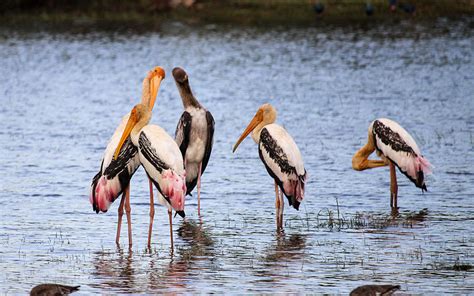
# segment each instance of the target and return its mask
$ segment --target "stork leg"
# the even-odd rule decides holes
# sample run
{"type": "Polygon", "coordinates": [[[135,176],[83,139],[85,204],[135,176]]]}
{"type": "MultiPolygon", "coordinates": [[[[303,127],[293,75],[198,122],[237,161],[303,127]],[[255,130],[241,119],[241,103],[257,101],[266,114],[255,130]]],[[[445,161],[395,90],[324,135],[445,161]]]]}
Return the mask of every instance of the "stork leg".
{"type": "Polygon", "coordinates": [[[172,252],[174,249],[173,235],[172,224],[172,210],[170,209],[168,209],[169,220],[170,228],[170,234],[171,248],[172,252]]]}
{"type": "Polygon", "coordinates": [[[125,189],[124,193],[126,197],[125,202],[125,208],[127,219],[128,229],[129,247],[133,246],[132,245],[132,235],[131,220],[131,216],[130,197],[130,185],[125,189]]]}
{"type": "Polygon", "coordinates": [[[148,241],[148,248],[152,247],[151,246],[151,240],[152,232],[154,217],[154,205],[153,188],[153,184],[150,178],[149,180],[150,198],[150,210],[149,214],[150,218],[149,226],[148,241]]]}
{"type": "Polygon", "coordinates": [[[283,230],[283,221],[284,203],[283,192],[284,191],[280,190],[280,194],[279,199],[280,197],[279,204],[280,208],[279,210],[280,220],[279,218],[280,224],[280,230],[283,230]]]}
{"type": "Polygon", "coordinates": [[[120,203],[118,209],[118,220],[117,227],[116,240],[116,244],[119,245],[120,236],[121,232],[121,228],[122,220],[124,209],[125,195],[125,191],[122,195],[120,203]]]}
{"type": "Polygon", "coordinates": [[[202,161],[199,165],[198,172],[197,188],[198,198],[198,214],[200,217],[200,196],[201,180],[201,173],[202,161]]]}
{"type": "Polygon", "coordinates": [[[390,170],[390,179],[391,177],[390,188],[391,192],[390,197],[390,206],[393,208],[397,208],[397,202],[398,188],[396,174],[395,166],[392,161],[389,162],[390,170]]]}
{"type": "Polygon", "coordinates": [[[276,216],[276,220],[277,232],[280,228],[280,215],[279,210],[280,212],[280,207],[279,190],[278,185],[276,181],[274,181],[275,187],[275,193],[276,197],[275,204],[275,208],[276,212],[275,213],[276,216]]]}

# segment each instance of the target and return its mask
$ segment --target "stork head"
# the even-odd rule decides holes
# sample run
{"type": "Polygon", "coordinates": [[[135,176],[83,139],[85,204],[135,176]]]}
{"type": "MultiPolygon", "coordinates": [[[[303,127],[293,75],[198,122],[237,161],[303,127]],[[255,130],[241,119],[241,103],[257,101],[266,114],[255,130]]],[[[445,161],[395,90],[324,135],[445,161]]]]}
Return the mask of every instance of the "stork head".
{"type": "Polygon", "coordinates": [[[236,143],[233,148],[233,152],[235,152],[237,148],[244,139],[258,126],[261,128],[266,125],[275,122],[277,114],[276,110],[271,104],[267,103],[260,106],[255,115],[236,143]]]}
{"type": "Polygon", "coordinates": [[[143,81],[142,102],[143,104],[147,104],[151,111],[153,109],[154,105],[161,82],[165,77],[165,72],[162,68],[158,66],[149,71],[147,75],[143,81]]]}
{"type": "Polygon", "coordinates": [[[181,68],[179,67],[175,67],[172,71],[173,76],[177,84],[183,84],[187,82],[188,80],[188,76],[186,72],[181,68]]]}
{"type": "Polygon", "coordinates": [[[125,128],[114,154],[114,159],[117,159],[123,145],[132,132],[132,131],[136,126],[140,129],[148,123],[151,117],[151,112],[149,107],[145,104],[137,104],[130,113],[130,116],[128,120],[125,128]]]}

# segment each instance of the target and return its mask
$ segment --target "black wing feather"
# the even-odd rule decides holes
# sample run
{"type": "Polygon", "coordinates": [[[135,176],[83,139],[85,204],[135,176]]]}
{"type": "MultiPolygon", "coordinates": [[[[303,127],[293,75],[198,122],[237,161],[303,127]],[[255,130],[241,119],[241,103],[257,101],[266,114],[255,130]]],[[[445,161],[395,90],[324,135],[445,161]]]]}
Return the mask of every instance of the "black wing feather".
{"type": "Polygon", "coordinates": [[[151,143],[147,137],[145,133],[141,132],[139,136],[139,145],[142,155],[154,166],[156,170],[160,173],[164,170],[165,170],[169,169],[168,165],[161,160],[156,152],[156,150],[152,147],[151,143]]]}
{"type": "MultiPolygon", "coordinates": [[[[288,161],[287,156],[282,149],[278,144],[271,136],[267,129],[263,128],[261,132],[260,141],[263,147],[269,154],[271,158],[275,161],[282,171],[283,173],[298,175],[295,167],[291,166],[288,161]]],[[[260,144],[259,145],[259,154],[260,158],[264,164],[266,169],[269,174],[277,183],[280,189],[285,195],[289,201],[289,205],[293,207],[298,210],[299,208],[300,202],[298,202],[295,196],[292,196],[285,192],[282,181],[278,178],[267,164],[263,156],[262,151],[260,144]]]]}
{"type": "Polygon", "coordinates": [[[175,139],[180,149],[182,155],[184,160],[186,153],[186,151],[188,147],[190,139],[191,128],[192,122],[192,118],[189,112],[185,111],[182,115],[178,123],[175,134],[175,139]]]}
{"type": "Polygon", "coordinates": [[[206,112],[207,130],[208,131],[207,136],[206,147],[204,156],[201,168],[201,175],[203,174],[210,158],[211,152],[212,152],[213,142],[214,129],[215,123],[214,119],[212,115],[209,111],[206,112]]]}
{"type": "MultiPolygon", "coordinates": [[[[103,172],[103,174],[107,176],[108,179],[112,179],[119,174],[120,181],[122,182],[123,177],[121,176],[122,172],[128,172],[127,165],[128,167],[129,160],[133,159],[137,155],[138,151],[137,147],[134,146],[129,137],[123,145],[122,149],[117,157],[117,159],[113,159],[103,172]]],[[[131,176],[128,177],[131,178],[131,176]]]]}
{"type": "MultiPolygon", "coordinates": [[[[184,112],[178,124],[175,137],[177,142],[179,146],[184,160],[189,143],[190,139],[192,116],[187,112],[184,112]]],[[[205,150],[201,167],[201,175],[203,174],[206,168],[209,161],[212,150],[213,144],[214,129],[215,123],[214,119],[212,115],[209,111],[206,111],[207,131],[207,136],[205,150]]],[[[197,178],[194,179],[186,183],[187,189],[187,195],[191,195],[192,190],[194,189],[197,184],[197,178]]]]}
{"type": "MultiPolygon", "coordinates": [[[[374,138],[378,137],[384,144],[390,146],[394,150],[398,152],[406,152],[415,156],[418,156],[413,150],[401,137],[398,133],[391,130],[390,127],[386,126],[381,122],[379,120],[375,120],[373,124],[373,132],[374,138]]],[[[399,171],[407,177],[411,181],[415,184],[415,186],[422,189],[422,191],[427,191],[427,188],[424,182],[424,174],[422,170],[417,172],[417,178],[415,179],[409,176],[407,172],[402,170],[398,164],[387,156],[386,157],[393,163],[398,167],[399,171]]],[[[377,141],[373,141],[378,152],[382,153],[381,149],[377,145],[377,141]]]]}
{"type": "Polygon", "coordinates": [[[100,171],[95,175],[92,181],[92,187],[93,209],[94,211],[99,212],[98,208],[96,204],[95,190],[98,182],[102,175],[106,176],[106,178],[110,180],[118,176],[121,188],[120,192],[118,192],[116,197],[120,196],[124,188],[128,186],[133,175],[140,165],[133,167],[129,167],[130,160],[134,158],[138,155],[138,150],[132,143],[129,137],[124,144],[119,154],[116,159],[112,159],[108,166],[104,169],[104,162],[102,159],[101,167],[100,171]]]}

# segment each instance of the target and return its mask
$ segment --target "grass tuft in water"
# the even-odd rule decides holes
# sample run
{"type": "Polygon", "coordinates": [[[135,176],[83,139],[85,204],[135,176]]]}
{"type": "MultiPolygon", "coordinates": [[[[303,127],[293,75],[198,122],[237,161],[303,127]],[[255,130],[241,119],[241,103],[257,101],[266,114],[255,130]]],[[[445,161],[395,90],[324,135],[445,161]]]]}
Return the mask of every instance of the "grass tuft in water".
{"type": "Polygon", "coordinates": [[[460,262],[459,258],[458,258],[452,267],[452,270],[459,271],[469,271],[473,269],[473,265],[466,263],[460,262]]]}
{"type": "MultiPolygon", "coordinates": [[[[346,216],[339,210],[339,202],[336,198],[336,209],[331,209],[327,208],[319,211],[316,217],[316,228],[327,228],[332,231],[334,230],[339,231],[346,229],[384,229],[390,227],[395,227],[399,226],[411,228],[425,221],[428,214],[428,209],[423,209],[417,212],[400,213],[397,211],[393,211],[389,214],[381,214],[357,212],[354,214],[346,216]]],[[[306,217],[305,221],[308,225],[310,218],[306,217]]]]}
{"type": "Polygon", "coordinates": [[[433,262],[432,267],[435,270],[441,270],[462,271],[471,271],[474,267],[473,265],[467,262],[462,262],[458,257],[455,261],[453,265],[453,263],[437,262],[433,262]]]}

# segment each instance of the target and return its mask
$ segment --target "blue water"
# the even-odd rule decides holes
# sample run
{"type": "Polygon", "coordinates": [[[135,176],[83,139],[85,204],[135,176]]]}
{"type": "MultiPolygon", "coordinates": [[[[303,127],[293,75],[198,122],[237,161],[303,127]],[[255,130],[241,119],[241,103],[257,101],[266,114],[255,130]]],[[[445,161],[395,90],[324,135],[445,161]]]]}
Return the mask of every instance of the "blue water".
{"type": "Polygon", "coordinates": [[[474,293],[473,271],[455,271],[456,264],[474,265],[474,171],[474,44],[472,19],[425,24],[405,23],[367,27],[284,29],[221,28],[214,26],[189,26],[171,23],[153,32],[110,32],[26,31],[9,28],[0,29],[0,162],[2,169],[0,173],[0,292],[7,294],[26,293],[36,284],[48,282],[81,285],[81,293],[291,293],[346,293],[364,283],[397,283],[405,293],[474,293]],[[142,78],[154,65],[162,65],[168,74],[160,89],[152,121],[173,134],[183,108],[170,71],[175,65],[187,69],[195,96],[213,113],[216,123],[214,150],[202,181],[201,217],[197,217],[196,194],[186,200],[187,219],[174,219],[175,250],[171,253],[166,208],[156,206],[152,250],[146,250],[148,223],[148,184],[142,168],[134,176],[131,189],[134,248],[129,250],[124,222],[120,249],[115,246],[117,201],[106,214],[95,215],[88,200],[89,185],[99,166],[107,141],[122,117],[140,100],[142,78]],[[273,182],[259,159],[257,147],[249,137],[234,155],[230,149],[261,104],[267,102],[273,104],[279,112],[277,121],[287,129],[300,147],[309,176],[305,199],[299,211],[285,206],[285,234],[277,236],[275,229],[273,182]],[[368,123],[381,116],[396,120],[413,135],[427,159],[435,166],[434,175],[427,177],[428,192],[423,193],[399,173],[399,217],[390,218],[388,167],[361,172],[351,170],[351,156],[366,141],[368,123]],[[411,217],[426,208],[422,215],[411,217]]]}

